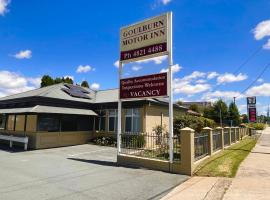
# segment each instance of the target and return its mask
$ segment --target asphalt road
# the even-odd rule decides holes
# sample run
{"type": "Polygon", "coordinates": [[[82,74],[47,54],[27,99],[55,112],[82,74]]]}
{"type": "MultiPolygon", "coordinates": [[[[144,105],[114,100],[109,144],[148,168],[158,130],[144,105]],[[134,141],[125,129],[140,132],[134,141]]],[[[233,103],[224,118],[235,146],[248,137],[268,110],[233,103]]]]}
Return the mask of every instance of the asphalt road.
{"type": "Polygon", "coordinates": [[[0,200],[52,200],[57,199],[64,200],[77,199],[75,200],[104,199],[115,199],[119,200],[124,199],[159,199],[165,195],[173,188],[189,178],[187,176],[136,168],[120,167],[116,165],[116,148],[104,147],[87,144],[77,146],[31,151],[11,151],[0,144],[0,200]]]}

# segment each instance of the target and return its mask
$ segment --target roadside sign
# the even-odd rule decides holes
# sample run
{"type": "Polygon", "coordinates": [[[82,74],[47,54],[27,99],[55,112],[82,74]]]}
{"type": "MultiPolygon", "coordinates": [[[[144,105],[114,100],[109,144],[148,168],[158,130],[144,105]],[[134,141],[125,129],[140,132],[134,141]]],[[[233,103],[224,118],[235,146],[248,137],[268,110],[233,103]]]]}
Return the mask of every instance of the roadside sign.
{"type": "Polygon", "coordinates": [[[169,13],[167,13],[129,26],[121,28],[120,35],[120,61],[125,62],[129,62],[168,54],[168,36],[171,29],[167,26],[169,25],[168,21],[168,17],[169,13]]]}
{"type": "Polygon", "coordinates": [[[253,97],[247,97],[247,111],[248,109],[247,113],[248,111],[249,122],[256,122],[257,118],[256,102],[256,98],[255,96],[253,97]]]}
{"type": "Polygon", "coordinates": [[[172,12],[168,12],[168,13],[155,17],[121,28],[120,33],[120,55],[118,72],[119,74],[119,87],[118,110],[118,120],[117,143],[117,154],[121,154],[121,142],[122,126],[121,122],[122,108],[122,101],[129,99],[136,99],[159,97],[169,97],[169,151],[170,163],[174,162],[173,161],[173,120],[173,77],[172,69],[173,63],[172,38],[172,12]],[[123,64],[160,56],[168,54],[168,73],[163,73],[145,76],[146,77],[135,77],[127,79],[122,79],[122,74],[123,64]]]}
{"type": "Polygon", "coordinates": [[[160,74],[155,74],[144,76],[136,77],[121,79],[120,82],[120,98],[122,99],[143,98],[164,97],[168,97],[167,81],[167,73],[158,73],[160,74]]]}

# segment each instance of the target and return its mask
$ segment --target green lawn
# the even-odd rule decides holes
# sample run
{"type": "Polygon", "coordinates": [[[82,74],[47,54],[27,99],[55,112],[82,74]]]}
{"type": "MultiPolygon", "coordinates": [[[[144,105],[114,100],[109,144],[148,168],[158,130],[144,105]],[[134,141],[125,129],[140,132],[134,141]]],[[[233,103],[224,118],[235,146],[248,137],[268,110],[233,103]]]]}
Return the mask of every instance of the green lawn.
{"type": "Polygon", "coordinates": [[[233,145],[227,149],[216,154],[200,163],[198,167],[195,170],[194,175],[201,176],[222,177],[233,177],[235,176],[237,171],[240,164],[246,157],[255,145],[257,140],[257,139],[249,137],[247,137],[238,143],[233,145]]]}

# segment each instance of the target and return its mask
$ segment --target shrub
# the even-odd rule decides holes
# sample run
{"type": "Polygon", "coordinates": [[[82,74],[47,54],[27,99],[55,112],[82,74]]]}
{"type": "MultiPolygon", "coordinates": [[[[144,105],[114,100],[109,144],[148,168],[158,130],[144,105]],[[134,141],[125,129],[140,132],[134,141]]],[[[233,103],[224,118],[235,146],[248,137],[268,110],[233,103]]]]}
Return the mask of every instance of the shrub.
{"type": "Polygon", "coordinates": [[[180,132],[180,131],[182,128],[189,127],[195,130],[195,132],[201,132],[204,127],[209,127],[213,128],[217,125],[216,124],[213,120],[203,117],[201,117],[186,115],[180,115],[182,116],[177,116],[174,120],[174,132],[176,135],[181,133],[180,132]]]}
{"type": "Polygon", "coordinates": [[[98,145],[105,146],[116,146],[117,144],[117,139],[115,137],[111,137],[99,136],[99,137],[92,139],[91,142],[98,145]]]}
{"type": "Polygon", "coordinates": [[[133,136],[132,137],[130,141],[130,143],[131,143],[133,147],[139,148],[143,148],[144,147],[146,142],[145,139],[144,135],[140,134],[139,135],[133,136]]]}
{"type": "Polygon", "coordinates": [[[247,125],[251,128],[254,128],[256,130],[264,130],[266,127],[267,126],[263,123],[251,123],[247,125]]]}

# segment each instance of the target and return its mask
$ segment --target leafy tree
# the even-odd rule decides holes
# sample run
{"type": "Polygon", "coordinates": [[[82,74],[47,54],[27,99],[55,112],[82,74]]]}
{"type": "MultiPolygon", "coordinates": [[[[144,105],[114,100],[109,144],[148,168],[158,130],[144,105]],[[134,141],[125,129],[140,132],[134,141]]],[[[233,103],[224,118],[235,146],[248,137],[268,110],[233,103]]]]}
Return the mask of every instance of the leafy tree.
{"type": "Polygon", "coordinates": [[[56,77],[54,81],[54,84],[58,84],[63,82],[63,80],[61,79],[62,78],[56,77]]]}
{"type": "Polygon", "coordinates": [[[244,114],[240,117],[242,117],[242,123],[248,123],[248,118],[247,114],[244,114]]]}
{"type": "Polygon", "coordinates": [[[231,102],[229,106],[228,115],[228,120],[232,121],[232,125],[237,126],[241,123],[239,111],[236,104],[233,102],[231,102]]]}
{"type": "Polygon", "coordinates": [[[191,105],[190,105],[189,109],[191,110],[199,113],[199,108],[197,104],[193,104],[191,105]]]}
{"type": "Polygon", "coordinates": [[[62,77],[62,82],[65,83],[69,84],[73,84],[73,80],[71,78],[67,77],[62,77]]]}
{"type": "Polygon", "coordinates": [[[48,75],[44,75],[41,80],[41,88],[44,87],[49,86],[55,84],[53,79],[51,79],[53,78],[48,75]]]}
{"type": "Polygon", "coordinates": [[[83,82],[82,80],[81,86],[84,87],[89,88],[89,85],[87,81],[85,79],[83,82]]]}
{"type": "Polygon", "coordinates": [[[181,105],[179,106],[183,105],[183,102],[182,101],[177,101],[176,104],[181,105]]]}
{"type": "Polygon", "coordinates": [[[214,103],[213,107],[206,108],[204,111],[204,117],[211,119],[213,119],[216,123],[220,123],[221,122],[220,119],[222,120],[222,125],[225,122],[228,116],[228,107],[226,103],[220,99],[214,103]]]}

